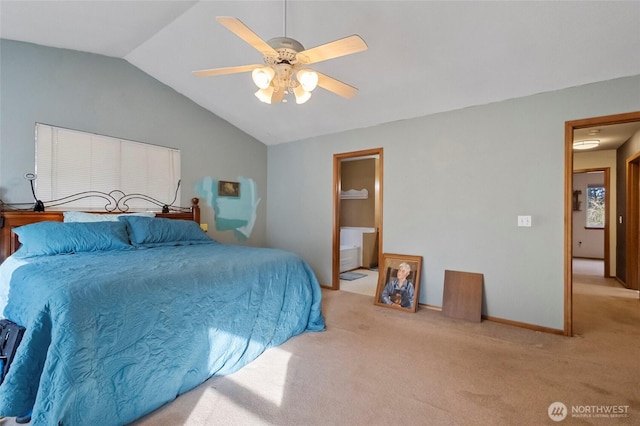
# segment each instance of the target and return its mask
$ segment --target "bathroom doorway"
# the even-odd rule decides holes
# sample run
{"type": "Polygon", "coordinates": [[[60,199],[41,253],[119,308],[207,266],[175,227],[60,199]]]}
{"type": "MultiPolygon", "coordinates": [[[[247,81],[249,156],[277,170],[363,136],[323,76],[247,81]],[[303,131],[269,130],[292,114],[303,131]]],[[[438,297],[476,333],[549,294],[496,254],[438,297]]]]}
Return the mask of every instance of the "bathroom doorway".
{"type": "Polygon", "coordinates": [[[357,270],[364,268],[373,273],[362,278],[363,282],[372,280],[371,274],[376,273],[373,279],[377,284],[377,274],[375,269],[382,252],[382,240],[383,148],[364,150],[338,154],[334,154],[334,205],[332,259],[332,281],[331,288],[338,291],[341,287],[341,273],[351,272],[358,274],[357,270]],[[371,176],[364,182],[352,176],[354,169],[374,170],[363,172],[365,176],[371,176]],[[366,217],[359,217],[360,213],[355,213],[364,207],[366,217]],[[341,234],[346,243],[341,251],[341,234]],[[344,184],[345,179],[350,182],[348,188],[344,184]]]}

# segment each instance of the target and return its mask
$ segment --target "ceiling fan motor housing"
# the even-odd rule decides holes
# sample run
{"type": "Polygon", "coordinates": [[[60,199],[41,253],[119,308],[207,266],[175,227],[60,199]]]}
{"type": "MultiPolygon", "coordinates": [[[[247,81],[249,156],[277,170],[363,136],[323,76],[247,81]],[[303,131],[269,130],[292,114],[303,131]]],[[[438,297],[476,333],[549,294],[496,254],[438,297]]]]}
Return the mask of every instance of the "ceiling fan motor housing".
{"type": "Polygon", "coordinates": [[[297,41],[297,40],[286,37],[271,38],[267,43],[278,52],[278,57],[274,57],[270,55],[264,55],[265,64],[266,63],[271,66],[284,62],[294,65],[297,62],[296,57],[297,53],[305,50],[302,44],[297,41]]]}
{"type": "Polygon", "coordinates": [[[300,65],[296,57],[297,53],[305,50],[302,44],[296,40],[286,37],[279,37],[268,40],[267,43],[279,53],[277,57],[267,54],[264,55],[264,62],[275,70],[276,75],[273,80],[274,86],[276,90],[282,89],[291,91],[300,84],[294,76],[296,70],[300,65]]]}

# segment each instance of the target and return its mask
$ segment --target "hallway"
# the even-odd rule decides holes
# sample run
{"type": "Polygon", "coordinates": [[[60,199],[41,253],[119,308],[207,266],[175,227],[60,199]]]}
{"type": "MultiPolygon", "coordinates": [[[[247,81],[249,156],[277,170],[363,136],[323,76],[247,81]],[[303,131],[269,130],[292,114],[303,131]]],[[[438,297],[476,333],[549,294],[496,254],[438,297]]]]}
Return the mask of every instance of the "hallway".
{"type": "Polygon", "coordinates": [[[587,333],[601,333],[606,340],[606,334],[630,333],[628,337],[640,334],[640,303],[638,291],[627,289],[614,278],[605,278],[603,271],[603,261],[586,259],[573,259],[573,328],[574,336],[581,336],[587,333]]]}

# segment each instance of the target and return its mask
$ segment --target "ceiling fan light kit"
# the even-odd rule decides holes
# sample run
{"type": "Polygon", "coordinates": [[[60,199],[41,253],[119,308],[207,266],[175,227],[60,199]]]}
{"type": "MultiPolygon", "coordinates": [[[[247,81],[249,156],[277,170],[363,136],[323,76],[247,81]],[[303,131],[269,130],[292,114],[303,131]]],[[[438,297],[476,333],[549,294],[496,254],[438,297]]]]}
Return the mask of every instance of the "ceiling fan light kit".
{"type": "Polygon", "coordinates": [[[270,85],[272,80],[275,75],[275,71],[270,67],[260,67],[262,68],[257,68],[252,71],[252,78],[255,84],[261,89],[266,89],[270,85]]]}
{"type": "Polygon", "coordinates": [[[294,90],[294,94],[296,99],[296,103],[298,104],[302,104],[309,100],[311,96],[311,92],[309,91],[305,91],[302,85],[298,85],[294,90]]]}
{"type": "Polygon", "coordinates": [[[317,73],[312,70],[308,69],[302,69],[297,72],[296,76],[298,81],[305,91],[310,92],[314,90],[317,87],[319,78],[317,73]]]}
{"type": "Polygon", "coordinates": [[[310,64],[359,52],[367,49],[366,43],[359,36],[354,35],[305,50],[302,44],[295,40],[287,37],[277,37],[265,42],[238,19],[231,17],[217,17],[218,22],[260,52],[263,56],[265,65],[250,65],[194,71],[195,76],[213,76],[238,73],[251,71],[253,81],[259,89],[254,95],[261,101],[268,104],[285,101],[285,94],[294,94],[297,104],[302,104],[309,100],[314,89],[319,86],[326,90],[345,98],[350,98],[358,92],[356,88],[333,78],[304,67],[310,64]]]}
{"type": "Polygon", "coordinates": [[[259,90],[255,92],[255,96],[262,102],[270,104],[271,103],[272,95],[273,97],[274,88],[270,86],[267,87],[259,90]]]}

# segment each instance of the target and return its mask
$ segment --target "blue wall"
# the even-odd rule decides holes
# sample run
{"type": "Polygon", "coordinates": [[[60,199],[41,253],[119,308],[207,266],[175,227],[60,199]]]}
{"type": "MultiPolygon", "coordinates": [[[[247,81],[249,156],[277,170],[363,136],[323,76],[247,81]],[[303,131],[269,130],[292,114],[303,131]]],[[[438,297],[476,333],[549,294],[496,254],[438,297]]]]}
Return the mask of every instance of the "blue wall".
{"type": "Polygon", "coordinates": [[[322,284],[331,285],[333,197],[333,154],[383,147],[383,252],[423,256],[423,270],[419,302],[435,306],[442,306],[444,271],[450,269],[484,274],[484,315],[561,330],[564,326],[564,127],[566,121],[640,110],[640,75],[407,120],[281,145],[269,146],[267,243],[300,253],[310,261],[322,284]],[[517,215],[532,215],[532,228],[517,228],[517,215]]]}
{"type": "MultiPolygon", "coordinates": [[[[2,39],[0,45],[0,198],[6,202],[28,202],[32,200],[28,183],[23,177],[24,173],[34,171],[34,124],[37,122],[180,149],[182,160],[182,205],[189,205],[197,182],[208,176],[218,179],[234,181],[239,176],[254,179],[262,201],[258,207],[257,221],[247,245],[265,245],[267,154],[266,146],[138,69],[124,60],[104,56],[13,41],[2,39]]],[[[237,242],[232,232],[215,233],[212,208],[202,204],[202,222],[209,222],[209,234],[222,241],[237,242]]]]}

